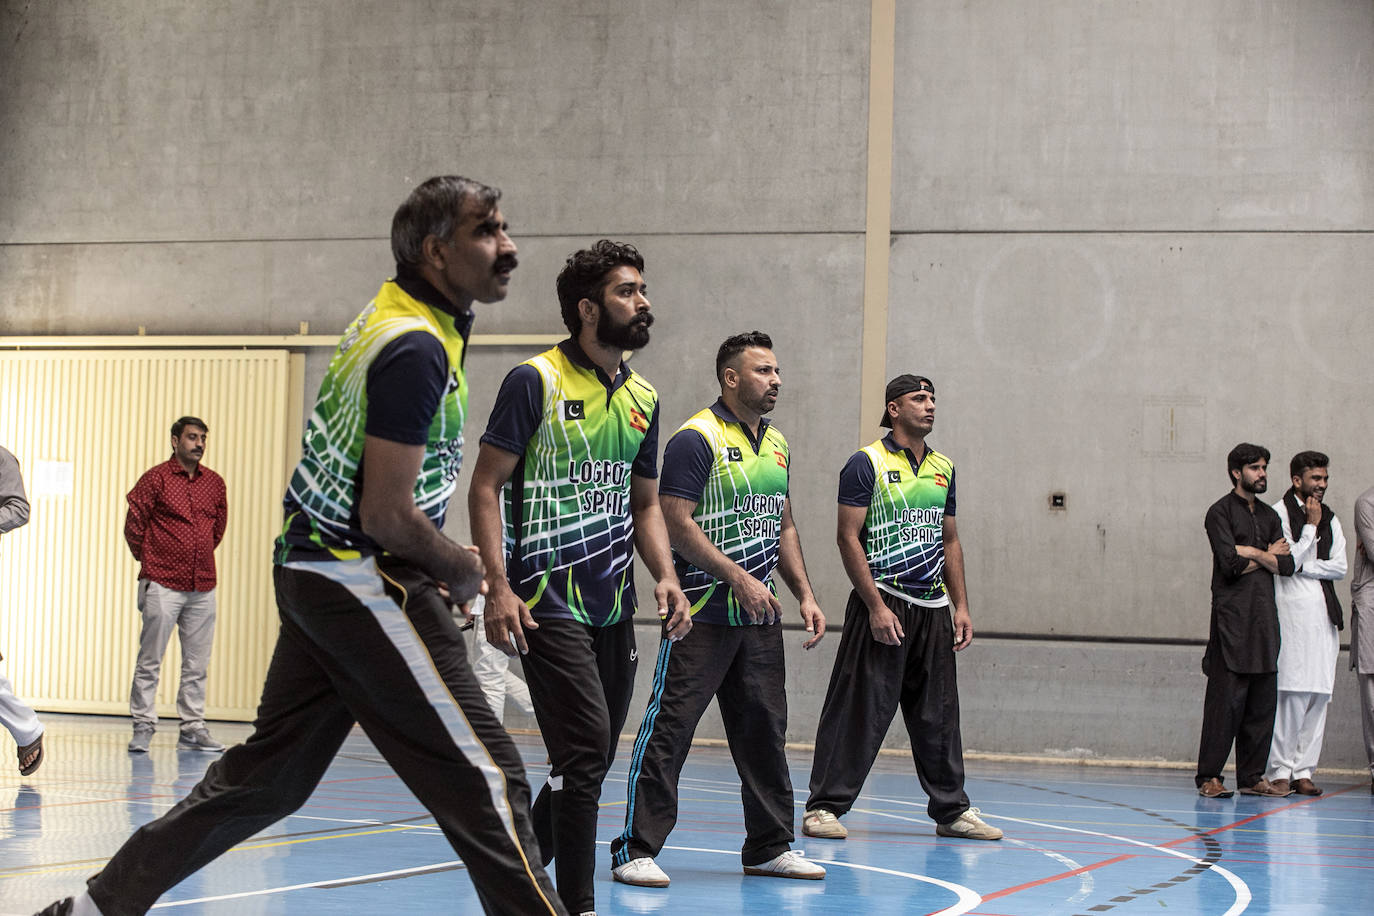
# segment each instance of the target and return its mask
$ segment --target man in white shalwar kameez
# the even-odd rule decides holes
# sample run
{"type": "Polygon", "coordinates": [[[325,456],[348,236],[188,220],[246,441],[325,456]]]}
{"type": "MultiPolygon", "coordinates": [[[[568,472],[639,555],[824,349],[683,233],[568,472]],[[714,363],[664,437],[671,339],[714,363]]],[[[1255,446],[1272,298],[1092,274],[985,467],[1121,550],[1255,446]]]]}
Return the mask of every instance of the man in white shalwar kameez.
{"type": "Polygon", "coordinates": [[[1339,521],[1322,501],[1328,485],[1328,457],[1320,452],[1304,451],[1294,456],[1289,466],[1293,485],[1275,506],[1296,567],[1294,576],[1275,578],[1275,595],[1280,625],[1281,644],[1278,665],[1278,704],[1266,778],[1277,786],[1290,785],[1296,793],[1315,797],[1323,792],[1312,780],[1321,751],[1328,707],[1332,695],[1343,617],[1332,583],[1347,575],[1346,544],[1339,521]]]}

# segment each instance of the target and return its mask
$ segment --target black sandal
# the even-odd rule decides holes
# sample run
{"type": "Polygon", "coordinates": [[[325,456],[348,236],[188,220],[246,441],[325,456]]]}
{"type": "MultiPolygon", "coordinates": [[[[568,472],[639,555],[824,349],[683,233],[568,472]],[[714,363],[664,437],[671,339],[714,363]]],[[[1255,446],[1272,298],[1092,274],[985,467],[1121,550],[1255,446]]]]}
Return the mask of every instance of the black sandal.
{"type": "Polygon", "coordinates": [[[19,747],[17,751],[19,766],[19,772],[21,776],[28,776],[35,772],[43,761],[44,756],[43,749],[43,738],[41,734],[36,740],[28,745],[19,747]],[[30,754],[34,754],[28,765],[24,765],[24,761],[30,754]]]}

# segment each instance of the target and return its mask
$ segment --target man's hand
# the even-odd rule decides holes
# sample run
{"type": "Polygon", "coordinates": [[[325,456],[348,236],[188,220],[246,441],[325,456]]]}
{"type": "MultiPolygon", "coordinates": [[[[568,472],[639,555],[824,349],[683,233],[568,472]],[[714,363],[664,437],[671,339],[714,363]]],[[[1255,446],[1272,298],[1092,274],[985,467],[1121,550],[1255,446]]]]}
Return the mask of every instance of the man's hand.
{"type": "Polygon", "coordinates": [[[904,637],[904,632],[896,616],[884,603],[880,603],[877,609],[870,609],[870,630],[875,641],[885,645],[898,646],[904,637]]]}
{"type": "Polygon", "coordinates": [[[654,591],[660,619],[665,621],[664,636],[672,642],[679,641],[688,634],[693,626],[689,603],[678,582],[673,578],[658,581],[654,591]]]}
{"type": "Polygon", "coordinates": [[[455,564],[438,579],[440,592],[448,601],[450,605],[460,608],[465,617],[469,616],[468,607],[476,596],[488,592],[484,579],[485,569],[476,547],[469,545],[462,545],[462,552],[457,555],[455,564]]]}
{"type": "MultiPolygon", "coordinates": [[[[436,580],[437,589],[440,595],[445,601],[456,620],[461,616],[465,626],[470,624],[472,615],[471,608],[473,602],[460,603],[455,600],[451,590],[445,582],[436,580]]],[[[484,581],[482,589],[483,594],[486,590],[484,581]]]]}
{"type": "Polygon", "coordinates": [[[524,632],[525,629],[537,629],[539,625],[534,619],[528,606],[514,594],[507,584],[503,583],[488,591],[484,613],[484,623],[488,642],[510,657],[528,654],[528,647],[524,632]]]}
{"type": "Polygon", "coordinates": [[[953,621],[955,637],[954,651],[960,651],[970,645],[973,639],[973,629],[969,612],[966,608],[956,608],[953,614],[953,621]]]}
{"type": "Polygon", "coordinates": [[[823,638],[826,628],[826,619],[817,602],[812,597],[800,602],[800,612],[807,632],[815,634],[803,643],[803,648],[807,650],[811,649],[823,638]]]}
{"type": "Polygon", "coordinates": [[[755,577],[742,570],[731,580],[730,585],[737,602],[744,610],[752,623],[773,624],[781,619],[781,605],[771,590],[755,577]]]}
{"type": "Polygon", "coordinates": [[[1310,525],[1317,526],[1320,522],[1322,514],[1321,508],[1323,503],[1314,495],[1308,496],[1305,501],[1306,517],[1306,523],[1310,525]]]}
{"type": "Polygon", "coordinates": [[[1270,544],[1267,552],[1275,556],[1289,555],[1291,551],[1289,543],[1286,538],[1280,538],[1270,544]]]}

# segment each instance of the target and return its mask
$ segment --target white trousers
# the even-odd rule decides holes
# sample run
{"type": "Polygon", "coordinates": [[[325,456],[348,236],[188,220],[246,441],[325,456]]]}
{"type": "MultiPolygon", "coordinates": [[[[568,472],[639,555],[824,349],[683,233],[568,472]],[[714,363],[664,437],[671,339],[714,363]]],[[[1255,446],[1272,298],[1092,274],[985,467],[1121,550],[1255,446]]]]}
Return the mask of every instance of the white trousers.
{"type": "Polygon", "coordinates": [[[524,681],[510,670],[510,659],[505,653],[491,645],[486,638],[483,617],[479,614],[474,614],[473,649],[470,655],[473,672],[488,702],[499,721],[504,722],[505,702],[508,696],[523,712],[532,713],[533,708],[528,689],[524,681]]]}
{"type": "Polygon", "coordinates": [[[0,721],[13,737],[16,743],[21,747],[31,744],[43,733],[44,729],[34,710],[15,695],[12,684],[0,668],[0,721]]]}
{"type": "Polygon", "coordinates": [[[1331,695],[1323,693],[1299,692],[1279,690],[1275,722],[1266,778],[1271,781],[1278,779],[1290,780],[1311,779],[1317,765],[1323,744],[1326,719],[1331,695]]]}
{"type": "Polygon", "coordinates": [[[182,662],[177,699],[177,709],[183,731],[204,726],[205,686],[213,640],[216,611],[215,592],[182,592],[169,589],[149,580],[139,580],[138,605],[143,617],[139,649],[130,694],[130,710],[135,725],[156,726],[155,698],[163,655],[172,632],[175,628],[179,633],[182,662]]]}

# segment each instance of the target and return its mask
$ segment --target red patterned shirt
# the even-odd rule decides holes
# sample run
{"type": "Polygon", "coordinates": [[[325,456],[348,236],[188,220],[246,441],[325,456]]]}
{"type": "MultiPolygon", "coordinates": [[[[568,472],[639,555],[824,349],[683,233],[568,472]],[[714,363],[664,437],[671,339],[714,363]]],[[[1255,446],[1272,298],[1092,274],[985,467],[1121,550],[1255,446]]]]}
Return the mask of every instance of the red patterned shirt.
{"type": "Polygon", "coordinates": [[[223,536],[227,521],[227,497],[223,478],[202,464],[193,479],[174,457],[148,470],[127,495],[128,508],[124,534],[133,555],[141,564],[139,579],[146,578],[174,591],[209,591],[216,586],[216,570],[213,552],[223,536]]]}

